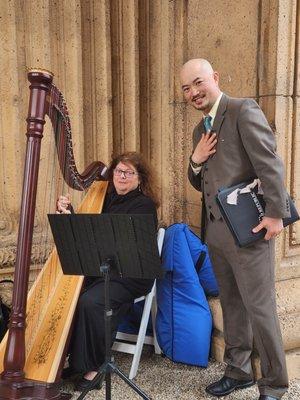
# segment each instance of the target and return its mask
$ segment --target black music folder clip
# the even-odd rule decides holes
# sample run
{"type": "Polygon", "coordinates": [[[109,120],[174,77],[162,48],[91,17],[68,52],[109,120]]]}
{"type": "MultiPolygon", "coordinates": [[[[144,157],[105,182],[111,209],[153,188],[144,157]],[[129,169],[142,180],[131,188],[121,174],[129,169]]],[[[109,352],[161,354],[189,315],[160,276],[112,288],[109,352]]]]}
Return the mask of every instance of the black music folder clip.
{"type": "MultiPolygon", "coordinates": [[[[264,215],[265,206],[265,202],[262,194],[257,194],[257,187],[246,193],[238,194],[237,205],[228,204],[227,200],[227,196],[237,189],[244,189],[250,182],[244,182],[228,188],[220,189],[216,197],[216,200],[222,215],[228,226],[238,246],[243,247],[248,246],[265,236],[266,230],[264,229],[257,233],[253,233],[252,229],[260,223],[264,215]]],[[[287,218],[283,218],[283,226],[285,227],[299,220],[299,215],[293,201],[289,195],[288,195],[291,217],[287,218]]]]}

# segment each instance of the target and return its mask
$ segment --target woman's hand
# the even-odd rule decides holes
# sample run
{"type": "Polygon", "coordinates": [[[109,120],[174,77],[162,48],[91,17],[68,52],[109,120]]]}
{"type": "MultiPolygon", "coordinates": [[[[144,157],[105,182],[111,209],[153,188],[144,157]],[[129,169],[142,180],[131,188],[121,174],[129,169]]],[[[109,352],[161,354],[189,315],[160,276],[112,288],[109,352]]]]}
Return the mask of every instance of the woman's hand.
{"type": "Polygon", "coordinates": [[[70,196],[71,195],[67,194],[65,195],[61,195],[57,200],[56,209],[56,213],[59,214],[71,214],[69,207],[71,205],[70,196]]]}

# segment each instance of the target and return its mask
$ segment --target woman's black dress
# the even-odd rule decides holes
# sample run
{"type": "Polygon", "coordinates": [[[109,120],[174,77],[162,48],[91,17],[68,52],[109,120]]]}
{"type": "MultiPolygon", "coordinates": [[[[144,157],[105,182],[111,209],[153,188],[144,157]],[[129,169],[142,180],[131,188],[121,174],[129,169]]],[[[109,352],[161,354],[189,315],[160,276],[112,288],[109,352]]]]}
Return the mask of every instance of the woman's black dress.
{"type": "MultiPolygon", "coordinates": [[[[74,372],[84,373],[97,370],[104,361],[105,351],[105,333],[103,320],[104,310],[104,281],[100,278],[89,278],[83,291],[79,298],[75,318],[74,326],[69,350],[70,354],[69,359],[69,365],[74,372]]],[[[110,283],[110,303],[113,310],[113,315],[111,320],[112,334],[112,342],[114,339],[115,333],[120,322],[129,310],[134,299],[150,292],[153,285],[153,280],[145,279],[111,278],[110,283]]],[[[153,214],[157,225],[157,216],[155,204],[150,198],[142,194],[138,188],[124,195],[118,195],[115,190],[107,194],[104,202],[103,213],[126,214],[153,214]]]]}

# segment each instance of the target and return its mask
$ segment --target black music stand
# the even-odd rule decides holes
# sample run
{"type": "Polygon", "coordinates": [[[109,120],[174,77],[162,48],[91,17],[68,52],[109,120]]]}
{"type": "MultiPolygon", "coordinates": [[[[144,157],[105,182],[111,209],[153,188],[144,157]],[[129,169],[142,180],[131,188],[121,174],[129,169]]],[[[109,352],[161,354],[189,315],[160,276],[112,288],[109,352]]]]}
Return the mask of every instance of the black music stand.
{"type": "Polygon", "coordinates": [[[110,306],[109,286],[110,276],[117,276],[127,278],[155,279],[163,276],[157,244],[157,235],[153,215],[89,214],[49,214],[48,216],[54,239],[64,274],[91,276],[95,277],[100,276],[104,277],[105,303],[104,317],[105,331],[105,360],[99,369],[97,374],[90,384],[81,394],[77,400],[81,400],[98,383],[106,382],[106,400],[111,400],[111,372],[115,373],[122,379],[137,393],[144,399],[149,400],[151,399],[121,371],[116,366],[113,361],[111,347],[111,322],[112,310],[110,306]]]}

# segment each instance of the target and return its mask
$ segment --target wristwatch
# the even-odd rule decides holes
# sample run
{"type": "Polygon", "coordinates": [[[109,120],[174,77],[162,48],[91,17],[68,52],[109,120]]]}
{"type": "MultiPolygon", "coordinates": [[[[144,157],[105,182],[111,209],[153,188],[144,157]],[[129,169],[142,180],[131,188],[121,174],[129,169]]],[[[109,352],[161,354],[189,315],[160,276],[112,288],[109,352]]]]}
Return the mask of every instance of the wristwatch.
{"type": "Polygon", "coordinates": [[[190,165],[194,168],[198,168],[202,166],[204,164],[202,163],[195,163],[192,159],[192,154],[189,159],[190,165]]]}

